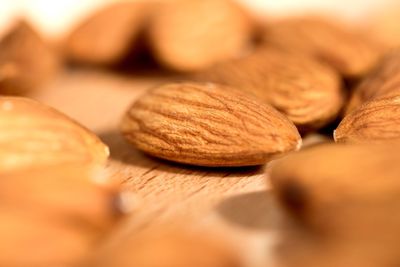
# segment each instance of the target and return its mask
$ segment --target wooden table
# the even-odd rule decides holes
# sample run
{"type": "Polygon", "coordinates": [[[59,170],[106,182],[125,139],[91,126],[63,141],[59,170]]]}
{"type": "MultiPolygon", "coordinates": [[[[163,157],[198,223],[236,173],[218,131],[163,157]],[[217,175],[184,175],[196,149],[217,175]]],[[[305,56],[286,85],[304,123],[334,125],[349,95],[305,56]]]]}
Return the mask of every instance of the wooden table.
{"type": "Polygon", "coordinates": [[[272,259],[269,252],[276,241],[276,228],[279,223],[279,211],[275,206],[268,190],[269,186],[262,167],[219,169],[193,167],[175,164],[150,157],[136,150],[121,137],[118,126],[122,116],[132,102],[146,90],[156,84],[168,81],[171,77],[163,77],[157,74],[138,74],[124,75],[98,70],[80,69],[65,71],[34,97],[39,100],[50,105],[67,114],[95,132],[111,148],[111,157],[107,166],[107,171],[111,177],[123,183],[125,199],[133,210],[121,228],[119,234],[127,234],[134,229],[177,220],[186,222],[189,227],[205,228],[214,232],[238,249],[251,266],[263,266],[272,259]]]}

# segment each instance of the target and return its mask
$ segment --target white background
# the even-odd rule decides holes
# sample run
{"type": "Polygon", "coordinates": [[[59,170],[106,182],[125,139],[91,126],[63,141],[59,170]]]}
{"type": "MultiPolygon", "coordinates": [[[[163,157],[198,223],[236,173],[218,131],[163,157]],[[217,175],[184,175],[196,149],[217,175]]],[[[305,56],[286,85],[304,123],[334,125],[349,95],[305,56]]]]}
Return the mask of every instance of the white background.
{"type": "MultiPolygon", "coordinates": [[[[28,16],[31,22],[36,26],[44,33],[54,37],[58,37],[64,34],[76,23],[94,9],[113,1],[118,0],[0,0],[0,31],[7,28],[14,18],[18,16],[28,16]]],[[[308,11],[329,13],[342,16],[346,18],[360,18],[374,10],[379,10],[380,7],[386,5],[391,2],[394,3],[399,0],[239,0],[258,12],[264,12],[268,14],[290,14],[308,11]]]]}

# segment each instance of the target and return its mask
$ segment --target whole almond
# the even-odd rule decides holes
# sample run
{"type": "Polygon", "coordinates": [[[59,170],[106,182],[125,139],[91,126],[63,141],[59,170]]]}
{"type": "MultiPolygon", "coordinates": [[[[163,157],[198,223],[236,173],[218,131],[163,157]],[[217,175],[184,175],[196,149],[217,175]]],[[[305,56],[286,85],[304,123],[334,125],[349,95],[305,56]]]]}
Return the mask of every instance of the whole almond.
{"type": "Polygon", "coordinates": [[[348,25],[344,25],[322,17],[299,17],[284,19],[271,24],[265,31],[264,40],[265,46],[277,46],[289,50],[314,55],[319,59],[329,64],[346,77],[352,78],[356,78],[361,76],[371,69],[378,60],[383,51],[383,47],[378,43],[364,35],[362,31],[350,30],[348,25]]]}
{"type": "Polygon", "coordinates": [[[302,131],[307,131],[320,128],[335,119],[342,107],[344,98],[339,77],[334,70],[308,56],[290,53],[277,49],[260,49],[244,58],[219,64],[206,71],[197,74],[194,78],[198,80],[213,82],[229,85],[241,89],[246,92],[253,94],[259,99],[271,105],[284,114],[302,131]]]}
{"type": "Polygon", "coordinates": [[[39,88],[48,80],[55,75],[59,67],[59,60],[54,51],[49,46],[27,22],[23,21],[19,21],[7,32],[5,36],[0,39],[0,94],[18,95],[28,93],[39,88]]]}
{"type": "Polygon", "coordinates": [[[139,149],[154,156],[177,162],[205,166],[235,166],[260,165],[284,153],[298,149],[301,143],[301,139],[295,126],[283,115],[268,105],[263,104],[233,88],[221,85],[196,83],[176,83],[158,87],[149,91],[133,104],[123,119],[121,128],[124,136],[139,149]]]}
{"type": "Polygon", "coordinates": [[[382,98],[392,95],[400,94],[400,50],[394,50],[386,56],[362,82],[354,91],[352,96],[348,104],[346,109],[346,113],[348,114],[358,108],[364,103],[371,100],[382,98]]]}
{"type": "Polygon", "coordinates": [[[93,14],[76,27],[70,34],[65,43],[65,53],[69,60],[75,62],[88,64],[105,65],[113,65],[119,63],[126,57],[134,52],[141,40],[145,25],[154,5],[153,1],[139,1],[133,2],[125,1],[127,2],[114,3],[100,10],[93,14]]]}
{"type": "Polygon", "coordinates": [[[109,154],[108,148],[94,134],[65,115],[50,107],[30,99],[19,97],[0,97],[0,173],[2,173],[18,169],[34,168],[42,166],[60,164],[71,162],[86,164],[104,164],[109,154]]]}
{"type": "Polygon", "coordinates": [[[164,229],[165,228],[148,230],[141,233],[132,234],[124,240],[110,249],[100,252],[89,266],[92,267],[125,267],[129,266],[174,267],[186,267],[190,266],[197,267],[237,267],[242,266],[238,258],[226,245],[210,237],[212,233],[207,233],[195,234],[188,231],[164,229]]]}
{"type": "Polygon", "coordinates": [[[253,35],[254,25],[252,20],[245,10],[232,0],[178,0],[164,3],[154,15],[149,27],[149,34],[150,44],[156,57],[166,66],[175,70],[187,72],[200,70],[210,66],[217,62],[239,56],[248,47],[253,35]]]}
{"type": "Polygon", "coordinates": [[[400,95],[369,101],[358,109],[347,115],[341,122],[334,133],[335,142],[382,142],[384,141],[400,139],[400,127],[399,123],[400,119],[400,95]]]}
{"type": "Polygon", "coordinates": [[[121,215],[116,204],[118,197],[116,188],[110,183],[99,184],[97,175],[91,174],[87,166],[64,164],[47,168],[16,172],[0,175],[0,197],[1,201],[0,224],[0,233],[2,237],[0,241],[0,265],[24,267],[35,266],[74,266],[85,259],[116,223],[121,215]]]}
{"type": "Polygon", "coordinates": [[[400,207],[400,198],[399,161],[398,144],[375,145],[349,145],[331,144],[314,147],[289,156],[277,162],[269,171],[274,194],[280,204],[291,216],[297,224],[290,224],[296,227],[284,233],[286,246],[286,254],[282,255],[284,261],[290,260],[285,266],[330,266],[340,267],[363,266],[374,267],[385,266],[389,263],[398,262],[398,244],[400,240],[400,232],[398,226],[400,222],[400,217],[397,211],[400,207]]]}
{"type": "MultiPolygon", "coordinates": [[[[363,217],[362,213],[370,211],[381,215],[379,209],[391,208],[390,203],[400,206],[400,183],[398,176],[400,169],[398,164],[400,157],[398,151],[398,144],[372,145],[355,145],[331,144],[315,147],[290,155],[279,161],[269,170],[270,178],[276,197],[289,213],[300,222],[333,237],[337,234],[336,230],[354,227],[350,223],[362,224],[362,221],[351,221],[350,211],[360,213],[355,215],[363,217]]],[[[386,218],[390,218],[391,214],[385,214],[386,218]]],[[[397,213],[396,218],[400,219],[397,213]]]]}

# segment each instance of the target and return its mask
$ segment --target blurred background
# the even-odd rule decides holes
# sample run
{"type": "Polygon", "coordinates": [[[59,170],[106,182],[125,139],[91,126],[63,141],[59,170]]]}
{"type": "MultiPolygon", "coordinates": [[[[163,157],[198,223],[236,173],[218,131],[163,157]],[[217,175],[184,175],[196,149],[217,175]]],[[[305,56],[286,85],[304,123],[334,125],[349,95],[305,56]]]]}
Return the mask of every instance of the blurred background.
{"type": "MultiPolygon", "coordinates": [[[[12,21],[16,16],[28,16],[33,24],[39,28],[43,33],[55,37],[62,36],[84,17],[94,10],[108,4],[120,0],[59,0],[55,1],[45,0],[15,0],[11,1],[3,0],[0,3],[0,31],[5,29],[12,21]]],[[[389,5],[394,5],[398,4],[398,0],[298,0],[281,0],[277,1],[269,0],[239,0],[257,12],[276,15],[289,14],[294,14],[306,12],[315,12],[341,16],[345,19],[356,20],[361,20],[370,14],[389,5]]]]}

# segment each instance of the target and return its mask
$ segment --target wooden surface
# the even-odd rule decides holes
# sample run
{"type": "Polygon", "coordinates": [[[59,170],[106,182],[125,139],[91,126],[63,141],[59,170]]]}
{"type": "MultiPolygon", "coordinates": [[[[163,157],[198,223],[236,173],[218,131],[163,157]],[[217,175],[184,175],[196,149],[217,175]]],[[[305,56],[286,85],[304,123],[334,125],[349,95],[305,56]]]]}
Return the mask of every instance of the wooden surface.
{"type": "Polygon", "coordinates": [[[251,261],[251,266],[265,266],[266,261],[270,261],[270,251],[275,241],[276,229],[279,220],[278,211],[273,204],[263,167],[224,169],[201,168],[179,165],[149,157],[136,150],[123,139],[119,132],[118,126],[122,116],[132,102],[146,90],[159,83],[167,81],[172,78],[149,75],[119,75],[104,71],[86,70],[66,70],[34,97],[64,112],[95,132],[111,148],[111,157],[106,169],[112,178],[122,182],[125,191],[124,200],[133,210],[122,227],[121,233],[128,233],[136,228],[179,219],[191,227],[205,228],[218,233],[243,254],[244,258],[251,261]]]}

